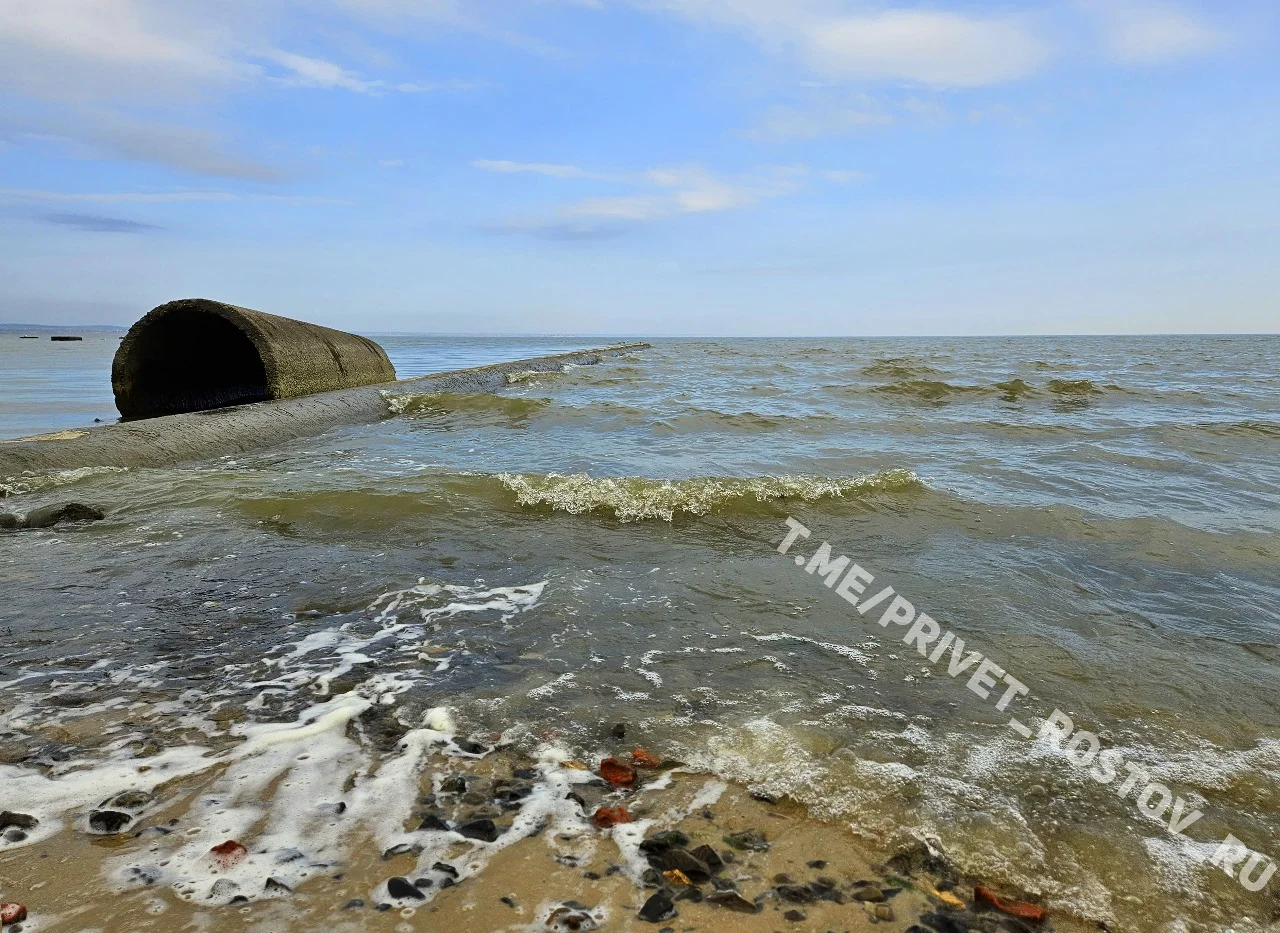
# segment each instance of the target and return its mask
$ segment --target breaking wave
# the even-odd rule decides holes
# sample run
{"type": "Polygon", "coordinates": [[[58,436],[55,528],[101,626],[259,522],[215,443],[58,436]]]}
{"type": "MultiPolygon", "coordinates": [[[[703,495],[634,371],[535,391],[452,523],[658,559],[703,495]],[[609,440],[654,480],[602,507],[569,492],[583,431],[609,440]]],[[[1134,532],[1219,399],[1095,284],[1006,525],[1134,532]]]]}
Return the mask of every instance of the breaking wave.
{"type": "Polygon", "coordinates": [[[677,514],[702,515],[747,504],[789,499],[804,501],[871,493],[920,492],[928,488],[913,471],[900,468],[854,477],[832,478],[797,476],[771,476],[748,478],[704,477],[675,480],[663,480],[640,477],[596,478],[587,474],[561,475],[500,474],[497,479],[516,495],[519,504],[578,514],[600,511],[609,512],[623,522],[657,519],[672,521],[677,514]]]}
{"type": "MultiPolygon", "coordinates": [[[[495,415],[504,418],[516,420],[529,418],[546,409],[551,403],[550,399],[509,396],[487,393],[455,393],[449,392],[400,394],[384,391],[382,395],[391,414],[412,417],[429,417],[459,413],[495,415]]],[[[516,374],[523,377],[530,377],[534,374],[516,374]]]]}

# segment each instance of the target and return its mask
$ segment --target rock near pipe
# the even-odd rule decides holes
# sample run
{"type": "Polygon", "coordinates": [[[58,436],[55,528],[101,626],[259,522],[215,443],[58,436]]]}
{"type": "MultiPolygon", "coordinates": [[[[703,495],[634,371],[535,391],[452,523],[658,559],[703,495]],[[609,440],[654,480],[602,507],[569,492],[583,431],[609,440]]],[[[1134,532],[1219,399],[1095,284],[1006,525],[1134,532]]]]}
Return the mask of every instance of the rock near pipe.
{"type": "Polygon", "coordinates": [[[134,324],[123,340],[113,362],[112,381],[117,407],[126,420],[213,409],[255,402],[284,399],[393,381],[396,373],[384,350],[371,340],[324,327],[206,299],[183,299],[158,306],[134,324]]]}

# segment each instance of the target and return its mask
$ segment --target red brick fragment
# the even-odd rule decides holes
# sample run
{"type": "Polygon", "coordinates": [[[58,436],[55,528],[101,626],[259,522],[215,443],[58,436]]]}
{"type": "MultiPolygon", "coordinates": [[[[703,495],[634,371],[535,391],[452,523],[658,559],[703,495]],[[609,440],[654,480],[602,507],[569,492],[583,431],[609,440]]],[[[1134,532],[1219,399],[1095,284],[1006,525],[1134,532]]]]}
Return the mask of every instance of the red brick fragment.
{"type": "Polygon", "coordinates": [[[4,903],[0,905],[0,925],[7,925],[20,923],[26,920],[28,916],[27,908],[21,904],[13,903],[4,903]]]}
{"type": "Polygon", "coordinates": [[[210,852],[217,864],[223,869],[228,869],[242,861],[248,854],[247,847],[234,840],[228,840],[211,848],[210,852]]]}
{"type": "Polygon", "coordinates": [[[635,783],[635,773],[632,767],[614,758],[607,758],[601,762],[599,770],[600,776],[609,783],[616,786],[629,786],[635,783]]]}
{"type": "Polygon", "coordinates": [[[974,890],[974,898],[975,902],[987,905],[1008,915],[1032,922],[1043,922],[1047,917],[1047,911],[1043,908],[1026,902],[1003,899],[987,888],[982,886],[977,886],[974,890]]]}
{"type": "Polygon", "coordinates": [[[633,764],[635,768],[656,769],[662,765],[661,759],[654,755],[644,748],[636,748],[631,754],[633,764]]]}
{"type": "Polygon", "coordinates": [[[610,828],[618,824],[629,823],[633,822],[633,817],[623,805],[615,807],[600,807],[591,818],[592,824],[596,827],[602,829],[610,828]]]}

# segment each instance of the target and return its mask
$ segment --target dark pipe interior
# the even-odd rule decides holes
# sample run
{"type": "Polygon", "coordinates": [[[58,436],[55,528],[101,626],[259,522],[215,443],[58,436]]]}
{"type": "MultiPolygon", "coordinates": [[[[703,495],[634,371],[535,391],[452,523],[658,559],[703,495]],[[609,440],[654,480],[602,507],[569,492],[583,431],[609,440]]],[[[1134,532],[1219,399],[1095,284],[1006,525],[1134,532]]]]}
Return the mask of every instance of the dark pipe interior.
{"type": "Polygon", "coordinates": [[[126,363],[128,384],[127,404],[122,403],[121,414],[128,418],[143,418],[257,402],[270,398],[263,363],[253,342],[233,324],[216,314],[187,310],[175,310],[161,317],[137,336],[126,363]]]}

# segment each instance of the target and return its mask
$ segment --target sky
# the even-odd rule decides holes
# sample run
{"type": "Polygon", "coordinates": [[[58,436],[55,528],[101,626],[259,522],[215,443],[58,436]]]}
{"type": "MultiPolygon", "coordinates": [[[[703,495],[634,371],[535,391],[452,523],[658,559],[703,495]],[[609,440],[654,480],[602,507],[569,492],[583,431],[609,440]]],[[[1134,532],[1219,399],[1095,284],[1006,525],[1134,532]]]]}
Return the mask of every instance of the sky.
{"type": "Polygon", "coordinates": [[[209,297],[360,332],[796,335],[1274,332],[1280,330],[1280,6],[1271,0],[1009,0],[219,0],[1,0],[0,5],[0,322],[127,325],[157,304],[180,297],[209,297]]]}

